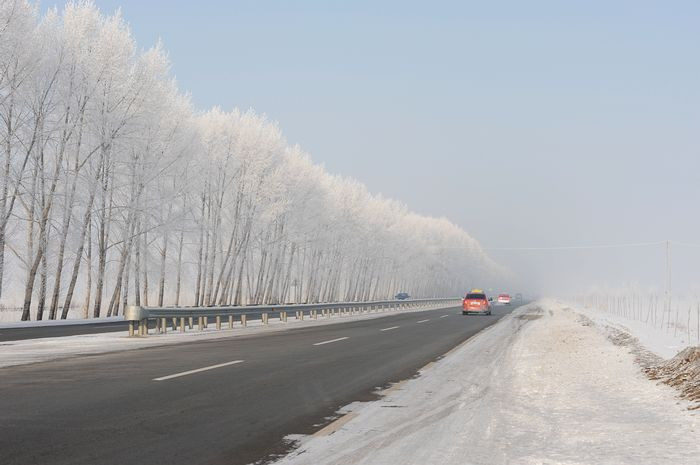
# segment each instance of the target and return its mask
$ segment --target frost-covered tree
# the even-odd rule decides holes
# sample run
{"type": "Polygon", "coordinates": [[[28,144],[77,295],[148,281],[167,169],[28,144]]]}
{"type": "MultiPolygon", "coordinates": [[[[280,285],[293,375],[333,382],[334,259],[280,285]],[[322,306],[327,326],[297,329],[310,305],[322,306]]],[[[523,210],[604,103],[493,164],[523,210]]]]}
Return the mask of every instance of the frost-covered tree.
{"type": "Polygon", "coordinates": [[[22,309],[22,319],[118,315],[126,305],[218,305],[384,299],[404,290],[417,297],[458,295],[473,284],[492,282],[501,272],[468,234],[447,220],[415,215],[400,203],[373,194],[357,181],[329,174],[298,147],[288,145],[276,124],[251,111],[195,111],[170,75],[169,62],[161,44],[141,52],[120,15],[105,16],[91,1],[70,2],[63,11],[51,10],[40,18],[36,6],[24,0],[0,1],[0,145],[3,149],[0,176],[0,305],[22,309]]]}

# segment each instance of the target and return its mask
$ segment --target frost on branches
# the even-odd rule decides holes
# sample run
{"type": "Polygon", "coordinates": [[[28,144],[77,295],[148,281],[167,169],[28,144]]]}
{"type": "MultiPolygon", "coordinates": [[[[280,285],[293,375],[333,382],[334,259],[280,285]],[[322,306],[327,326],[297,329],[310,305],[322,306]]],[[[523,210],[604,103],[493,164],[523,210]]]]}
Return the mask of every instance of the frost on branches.
{"type": "Polygon", "coordinates": [[[0,1],[0,190],[0,311],[16,311],[23,320],[119,315],[125,305],[216,305],[381,299],[403,290],[416,297],[461,295],[469,285],[487,283],[501,273],[469,235],[448,221],[415,215],[398,203],[372,194],[355,181],[328,174],[297,147],[288,146],[276,125],[253,112],[195,111],[170,75],[168,58],[160,45],[141,53],[120,15],[105,16],[90,2],[69,3],[63,11],[52,10],[40,18],[35,5],[23,0],[0,1]]]}

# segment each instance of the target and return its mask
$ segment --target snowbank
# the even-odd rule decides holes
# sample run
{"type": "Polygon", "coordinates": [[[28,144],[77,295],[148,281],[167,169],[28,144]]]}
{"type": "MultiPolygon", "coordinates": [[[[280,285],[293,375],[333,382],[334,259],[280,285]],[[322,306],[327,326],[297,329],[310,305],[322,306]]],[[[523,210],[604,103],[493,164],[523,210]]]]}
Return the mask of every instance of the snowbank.
{"type": "Polygon", "coordinates": [[[449,353],[446,357],[422,370],[421,376],[392,389],[379,401],[348,406],[343,412],[351,412],[352,417],[333,432],[300,439],[300,448],[279,461],[280,465],[320,463],[327,464],[442,464],[635,464],[671,465],[697,464],[700,456],[700,426],[697,413],[686,410],[687,402],[678,400],[674,389],[647,380],[626,348],[613,343],[597,325],[553,301],[545,301],[523,307],[449,353]]]}

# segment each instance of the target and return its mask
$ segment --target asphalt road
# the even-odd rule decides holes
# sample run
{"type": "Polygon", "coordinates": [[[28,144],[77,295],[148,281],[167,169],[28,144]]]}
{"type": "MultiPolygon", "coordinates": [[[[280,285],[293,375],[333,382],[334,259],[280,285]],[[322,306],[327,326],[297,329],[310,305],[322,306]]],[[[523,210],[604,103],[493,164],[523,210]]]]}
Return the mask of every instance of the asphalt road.
{"type": "Polygon", "coordinates": [[[243,336],[54,361],[0,369],[0,464],[15,464],[187,464],[246,464],[287,451],[290,446],[282,440],[286,434],[310,434],[321,428],[339,407],[354,401],[372,400],[376,388],[414,376],[418,370],[511,311],[511,307],[496,307],[492,316],[462,316],[459,308],[389,315],[385,317],[296,329],[271,334],[243,336]]]}

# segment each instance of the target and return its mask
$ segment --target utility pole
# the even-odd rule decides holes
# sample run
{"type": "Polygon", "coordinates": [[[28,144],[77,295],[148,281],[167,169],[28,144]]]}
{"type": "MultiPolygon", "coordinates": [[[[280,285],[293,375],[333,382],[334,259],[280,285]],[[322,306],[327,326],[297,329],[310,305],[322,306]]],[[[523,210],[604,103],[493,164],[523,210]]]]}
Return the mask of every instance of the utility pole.
{"type": "Polygon", "coordinates": [[[666,298],[668,307],[670,312],[671,300],[671,257],[670,242],[668,239],[666,242],[666,298]]]}

